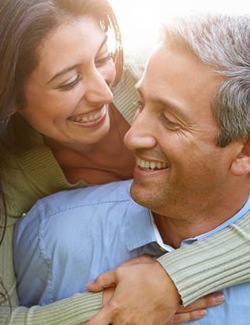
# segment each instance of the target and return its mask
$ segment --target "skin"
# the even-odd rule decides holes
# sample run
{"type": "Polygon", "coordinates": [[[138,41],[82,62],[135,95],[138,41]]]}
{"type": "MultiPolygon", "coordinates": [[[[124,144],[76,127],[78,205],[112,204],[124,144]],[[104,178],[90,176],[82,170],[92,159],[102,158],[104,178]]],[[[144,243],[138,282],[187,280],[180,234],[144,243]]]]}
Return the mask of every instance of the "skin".
{"type": "Polygon", "coordinates": [[[39,64],[27,82],[25,91],[28,104],[25,108],[19,112],[33,127],[47,138],[80,151],[84,145],[89,145],[97,142],[108,132],[110,125],[108,110],[108,104],[112,102],[113,96],[109,86],[115,78],[115,67],[107,48],[106,35],[92,18],[85,17],[61,26],[48,37],[39,49],[40,57],[39,64]],[[83,123],[83,118],[92,118],[96,120],[83,123]],[[67,51],[65,51],[65,45],[67,45],[67,51]]]}
{"type": "Polygon", "coordinates": [[[151,209],[154,213],[155,220],[165,242],[178,248],[182,240],[212,230],[235,214],[243,205],[247,198],[249,182],[242,182],[242,177],[235,171],[240,167],[239,161],[245,144],[241,141],[231,143],[225,148],[221,148],[216,145],[216,136],[218,132],[218,127],[212,113],[211,103],[223,78],[213,72],[211,68],[204,65],[190,52],[179,44],[168,47],[160,47],[152,56],[144,77],[139,86],[138,91],[141,99],[141,107],[131,128],[126,135],[125,140],[126,145],[135,152],[137,163],[134,173],[134,181],[131,188],[131,195],[136,202],[151,209]],[[152,169],[144,167],[146,162],[150,164],[154,162],[159,164],[159,168],[152,169]],[[242,188],[239,192],[233,189],[242,188]],[[192,70],[192,78],[189,77],[192,70]]]}
{"type": "Polygon", "coordinates": [[[145,324],[166,325],[177,324],[199,319],[207,314],[205,308],[221,304],[224,300],[224,296],[220,293],[214,293],[206,296],[198,300],[185,308],[180,305],[180,297],[171,279],[167,276],[165,271],[157,261],[147,256],[141,256],[124,263],[119,267],[102,275],[93,283],[89,284],[88,288],[94,291],[99,291],[108,288],[104,292],[104,308],[93,318],[88,323],[88,325],[103,325],[108,324],[112,321],[113,324],[132,324],[136,325],[145,324]],[[128,293],[127,288],[133,288],[128,293]],[[116,288],[114,293],[114,286],[116,288]]]}
{"type": "Polygon", "coordinates": [[[131,178],[134,165],[134,158],[132,154],[123,144],[123,136],[129,128],[128,124],[116,109],[109,107],[114,97],[110,88],[116,74],[115,65],[110,55],[107,44],[107,35],[93,18],[85,16],[76,20],[69,19],[53,31],[40,46],[38,50],[39,56],[39,63],[25,85],[25,92],[27,103],[26,107],[18,110],[18,113],[22,115],[35,130],[42,134],[45,142],[51,149],[69,182],[75,183],[81,180],[94,184],[100,184],[112,181],[131,178]],[[123,160],[123,165],[117,163],[119,159],[123,160]]]}
{"type": "MultiPolygon", "coordinates": [[[[137,162],[134,172],[134,179],[131,189],[131,195],[136,202],[151,209],[156,223],[164,242],[178,248],[182,240],[207,232],[231,217],[243,206],[249,195],[250,149],[248,138],[233,142],[223,149],[216,146],[218,127],[212,113],[211,105],[219,85],[223,79],[210,68],[201,63],[195,55],[179,44],[171,42],[171,46],[162,45],[152,54],[145,73],[138,87],[141,106],[130,129],[125,137],[125,143],[135,154],[137,162]]],[[[99,313],[93,318],[89,325],[122,324],[150,325],[173,324],[176,320],[173,316],[179,303],[173,284],[157,261],[152,261],[152,266],[142,261],[135,265],[123,266],[100,276],[89,288],[94,291],[117,286],[115,294],[99,313]],[[125,294],[125,288],[134,288],[125,294]],[[151,297],[146,302],[144,297],[151,297]]],[[[188,317],[181,320],[188,321],[188,317]]]]}
{"type": "MultiPolygon", "coordinates": [[[[122,144],[123,136],[129,127],[122,117],[115,111],[111,110],[109,106],[113,98],[110,88],[115,77],[115,69],[114,64],[109,54],[106,42],[106,35],[96,22],[89,17],[84,17],[75,21],[70,20],[60,26],[49,35],[39,48],[39,63],[25,85],[25,93],[27,101],[26,107],[17,111],[27,120],[32,127],[42,134],[46,143],[52,150],[55,157],[62,168],[67,179],[73,183],[83,179],[91,183],[102,183],[132,176],[132,170],[134,166],[134,160],[132,155],[122,144]],[[116,162],[122,159],[123,163],[120,169],[116,162]],[[108,173],[103,172],[106,168],[108,173]]],[[[179,296],[171,280],[166,276],[165,272],[159,264],[153,261],[155,267],[149,269],[154,272],[155,279],[162,278],[161,286],[172,290],[171,298],[172,302],[171,314],[173,315],[178,306],[179,296]]],[[[188,319],[201,316],[203,312],[183,314],[185,318],[176,317],[179,322],[188,319]]],[[[165,318],[165,305],[163,303],[160,314],[165,318]]],[[[162,298],[166,291],[162,290],[162,298]]],[[[198,308],[205,308],[204,304],[198,308]]],[[[138,315],[139,304],[136,312],[138,315]]]]}

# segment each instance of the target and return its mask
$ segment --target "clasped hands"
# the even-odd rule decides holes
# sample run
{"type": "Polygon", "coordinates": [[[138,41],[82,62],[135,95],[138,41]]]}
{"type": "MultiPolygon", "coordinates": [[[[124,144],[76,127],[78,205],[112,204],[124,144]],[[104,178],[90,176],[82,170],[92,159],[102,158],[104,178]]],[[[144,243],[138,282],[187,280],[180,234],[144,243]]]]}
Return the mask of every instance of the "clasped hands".
{"type": "Polygon", "coordinates": [[[153,258],[146,256],[142,256],[126,262],[114,270],[107,272],[100,276],[92,283],[88,285],[88,290],[94,292],[103,291],[103,309],[93,317],[87,324],[90,325],[105,325],[109,324],[118,325],[164,325],[179,324],[193,320],[196,320],[206,315],[206,308],[218,305],[222,303],[225,297],[220,293],[214,293],[203,297],[186,307],[181,306],[181,299],[174,284],[162,266],[153,258]]]}

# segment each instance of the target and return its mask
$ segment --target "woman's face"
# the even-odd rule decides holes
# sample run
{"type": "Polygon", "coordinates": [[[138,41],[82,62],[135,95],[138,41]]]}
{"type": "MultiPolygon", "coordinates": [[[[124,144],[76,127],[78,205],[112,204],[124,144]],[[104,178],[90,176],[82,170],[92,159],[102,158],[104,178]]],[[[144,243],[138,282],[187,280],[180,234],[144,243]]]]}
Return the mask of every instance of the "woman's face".
{"type": "Polygon", "coordinates": [[[115,66],[108,51],[106,34],[95,20],[89,17],[84,17],[80,19],[67,21],[49,35],[39,48],[39,64],[29,78],[25,86],[25,94],[27,102],[26,108],[18,109],[19,114],[23,116],[33,128],[43,135],[48,140],[78,150],[84,146],[96,143],[108,133],[110,125],[108,107],[113,98],[110,86],[115,77],[115,66]]]}

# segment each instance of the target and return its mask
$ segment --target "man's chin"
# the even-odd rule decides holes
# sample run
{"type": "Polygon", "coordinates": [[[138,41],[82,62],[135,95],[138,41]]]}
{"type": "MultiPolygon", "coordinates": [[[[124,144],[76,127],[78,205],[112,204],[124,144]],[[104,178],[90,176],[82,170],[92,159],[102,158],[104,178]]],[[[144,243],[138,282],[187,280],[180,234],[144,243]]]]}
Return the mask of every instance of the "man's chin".
{"type": "Polygon", "coordinates": [[[147,189],[147,187],[137,183],[138,182],[134,181],[133,182],[130,189],[130,194],[133,200],[137,203],[145,207],[149,207],[150,203],[151,200],[153,196],[152,191],[149,191],[149,189],[147,189]]]}

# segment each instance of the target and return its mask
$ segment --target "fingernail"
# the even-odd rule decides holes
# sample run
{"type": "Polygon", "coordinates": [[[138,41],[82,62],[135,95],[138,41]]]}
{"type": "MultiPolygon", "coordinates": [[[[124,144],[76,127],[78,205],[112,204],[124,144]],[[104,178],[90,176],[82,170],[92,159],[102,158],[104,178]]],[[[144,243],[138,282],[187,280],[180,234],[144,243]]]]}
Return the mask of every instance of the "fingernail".
{"type": "Polygon", "coordinates": [[[224,302],[225,298],[223,294],[221,293],[217,293],[215,297],[214,297],[216,302],[219,303],[220,303],[224,302]]]}
{"type": "Polygon", "coordinates": [[[195,311],[195,312],[197,316],[198,317],[202,317],[207,315],[207,311],[205,310],[199,310],[195,311]]]}

